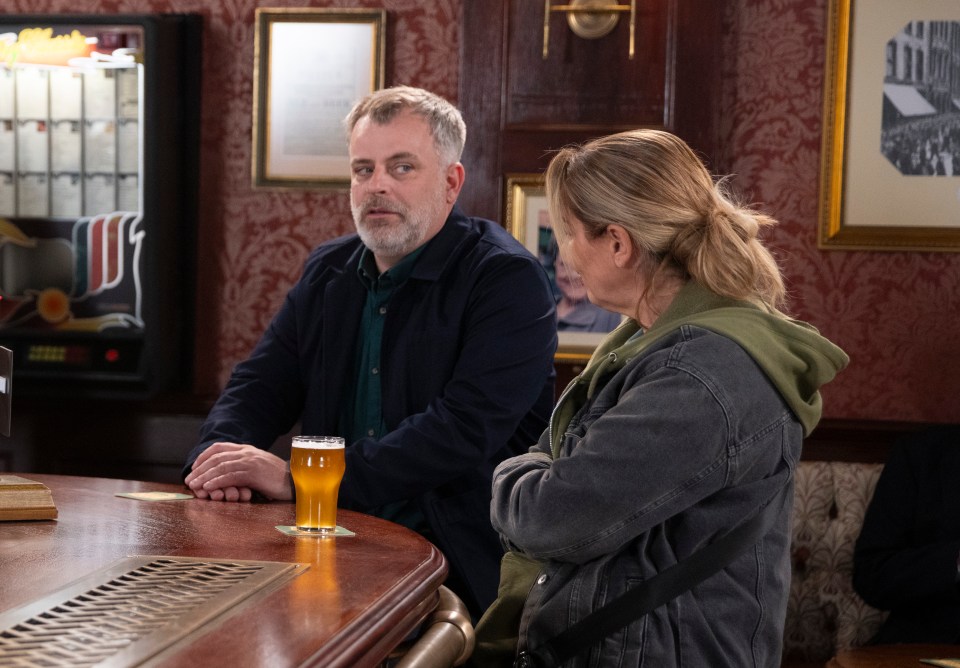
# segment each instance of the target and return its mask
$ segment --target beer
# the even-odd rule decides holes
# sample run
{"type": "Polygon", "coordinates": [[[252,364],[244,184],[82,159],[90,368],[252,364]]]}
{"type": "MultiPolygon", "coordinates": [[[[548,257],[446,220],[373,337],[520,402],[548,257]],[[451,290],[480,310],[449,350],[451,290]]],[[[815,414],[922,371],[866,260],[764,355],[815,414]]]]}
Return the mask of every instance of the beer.
{"type": "Polygon", "coordinates": [[[293,439],[291,452],[290,467],[296,490],[296,528],[302,531],[333,532],[336,527],[338,491],[345,470],[344,449],[344,439],[339,437],[321,436],[298,436],[293,439]]]}

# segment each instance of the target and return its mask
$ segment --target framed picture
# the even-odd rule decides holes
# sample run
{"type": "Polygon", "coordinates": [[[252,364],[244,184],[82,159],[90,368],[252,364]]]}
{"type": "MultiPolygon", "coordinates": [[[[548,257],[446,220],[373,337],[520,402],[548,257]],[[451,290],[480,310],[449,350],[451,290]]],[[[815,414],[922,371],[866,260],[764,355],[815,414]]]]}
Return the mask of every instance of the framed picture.
{"type": "Polygon", "coordinates": [[[559,345],[556,357],[558,361],[587,362],[600,341],[621,322],[621,316],[598,307],[587,301],[586,292],[578,275],[562,261],[550,223],[543,176],[536,174],[509,174],[506,179],[505,214],[504,219],[507,230],[539,259],[549,277],[557,304],[559,345]]]}
{"type": "Polygon", "coordinates": [[[823,144],[820,185],[820,248],[833,249],[960,251],[960,98],[956,90],[957,64],[960,53],[960,5],[956,0],[882,0],[866,3],[861,0],[829,0],[827,69],[825,79],[823,144]]]}
{"type": "Polygon", "coordinates": [[[257,8],[255,16],[252,179],[254,188],[344,188],[349,185],[350,175],[346,136],[342,122],[356,101],[383,86],[386,10],[307,8],[257,8]]]}

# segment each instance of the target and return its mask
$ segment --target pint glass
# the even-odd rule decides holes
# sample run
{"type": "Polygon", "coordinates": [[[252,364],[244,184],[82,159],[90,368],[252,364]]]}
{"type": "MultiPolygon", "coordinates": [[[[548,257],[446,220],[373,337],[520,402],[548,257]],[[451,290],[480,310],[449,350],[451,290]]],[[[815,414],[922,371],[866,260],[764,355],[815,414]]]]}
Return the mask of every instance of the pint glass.
{"type": "Polygon", "coordinates": [[[322,533],[334,533],[336,526],[338,490],[345,470],[344,449],[345,442],[342,437],[320,436],[295,436],[292,443],[290,465],[296,493],[296,526],[298,530],[322,533]]]}

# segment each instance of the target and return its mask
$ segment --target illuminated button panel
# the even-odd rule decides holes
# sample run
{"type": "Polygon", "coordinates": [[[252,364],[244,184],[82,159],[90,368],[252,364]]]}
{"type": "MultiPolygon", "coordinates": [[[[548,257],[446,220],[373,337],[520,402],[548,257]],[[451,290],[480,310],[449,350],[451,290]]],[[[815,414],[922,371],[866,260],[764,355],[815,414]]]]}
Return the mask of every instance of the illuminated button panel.
{"type": "MultiPolygon", "coordinates": [[[[61,344],[51,343],[34,343],[21,347],[19,365],[22,370],[78,372],[83,371],[131,373],[137,370],[142,350],[142,344],[132,342],[122,341],[120,342],[100,342],[92,344],[76,343],[61,344]]],[[[18,347],[14,346],[15,353],[18,347]]]]}
{"type": "Polygon", "coordinates": [[[34,363],[54,363],[85,366],[89,363],[90,355],[89,347],[55,345],[31,345],[28,350],[27,361],[34,363]]]}

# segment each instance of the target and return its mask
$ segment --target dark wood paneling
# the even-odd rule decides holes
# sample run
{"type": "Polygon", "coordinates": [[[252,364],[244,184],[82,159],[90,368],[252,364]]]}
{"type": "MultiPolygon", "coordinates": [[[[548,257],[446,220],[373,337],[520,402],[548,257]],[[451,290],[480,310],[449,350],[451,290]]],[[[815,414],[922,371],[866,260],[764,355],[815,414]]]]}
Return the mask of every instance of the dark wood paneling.
{"type": "Polygon", "coordinates": [[[560,395],[573,379],[583,371],[587,362],[578,362],[574,363],[557,361],[555,364],[556,374],[556,379],[555,392],[557,400],[560,395]]]}
{"type": "Polygon", "coordinates": [[[720,123],[722,90],[722,64],[724,55],[722,45],[722,23],[727,0],[680,0],[675,3],[678,27],[674,35],[674,74],[667,104],[670,116],[666,127],[679,135],[701,154],[710,169],[716,171],[721,149],[720,123]]]}
{"type": "Polygon", "coordinates": [[[552,12],[548,60],[542,59],[543,3],[526,0],[465,0],[463,7],[459,103],[468,126],[468,140],[463,159],[469,176],[459,202],[468,214],[500,219],[505,173],[540,172],[547,166],[552,152],[568,144],[636,127],[661,127],[679,134],[710,161],[719,151],[721,24],[725,0],[662,0],[638,2],[636,53],[634,59],[628,59],[628,14],[623,14],[614,32],[598,40],[583,40],[569,30],[564,13],[552,12]]]}
{"type": "Polygon", "coordinates": [[[463,163],[466,169],[466,181],[458,201],[468,215],[480,216],[495,220],[500,218],[499,190],[503,173],[500,156],[501,107],[506,0],[464,0],[461,25],[460,72],[458,103],[467,124],[467,143],[464,150],[463,163]]]}
{"type": "Polygon", "coordinates": [[[188,452],[196,445],[199,427],[212,404],[211,400],[185,395],[164,397],[148,401],[119,401],[76,398],[68,401],[61,399],[19,398],[14,401],[14,436],[4,444],[10,452],[11,468],[47,473],[133,478],[161,482],[178,482],[188,452]]]}
{"type": "Polygon", "coordinates": [[[549,54],[543,59],[543,4],[522,0],[510,1],[506,40],[506,69],[504,73],[504,127],[567,125],[574,130],[580,125],[634,126],[664,124],[665,88],[668,77],[668,46],[673,28],[668,19],[669,2],[638,2],[636,25],[635,56],[628,58],[629,32],[629,14],[622,13],[613,32],[599,39],[582,39],[568,28],[565,12],[550,12],[549,54]]]}
{"type": "Polygon", "coordinates": [[[891,447],[897,442],[930,426],[923,423],[838,419],[824,419],[804,442],[802,459],[820,461],[872,462],[879,463],[885,462],[891,447]]]}

